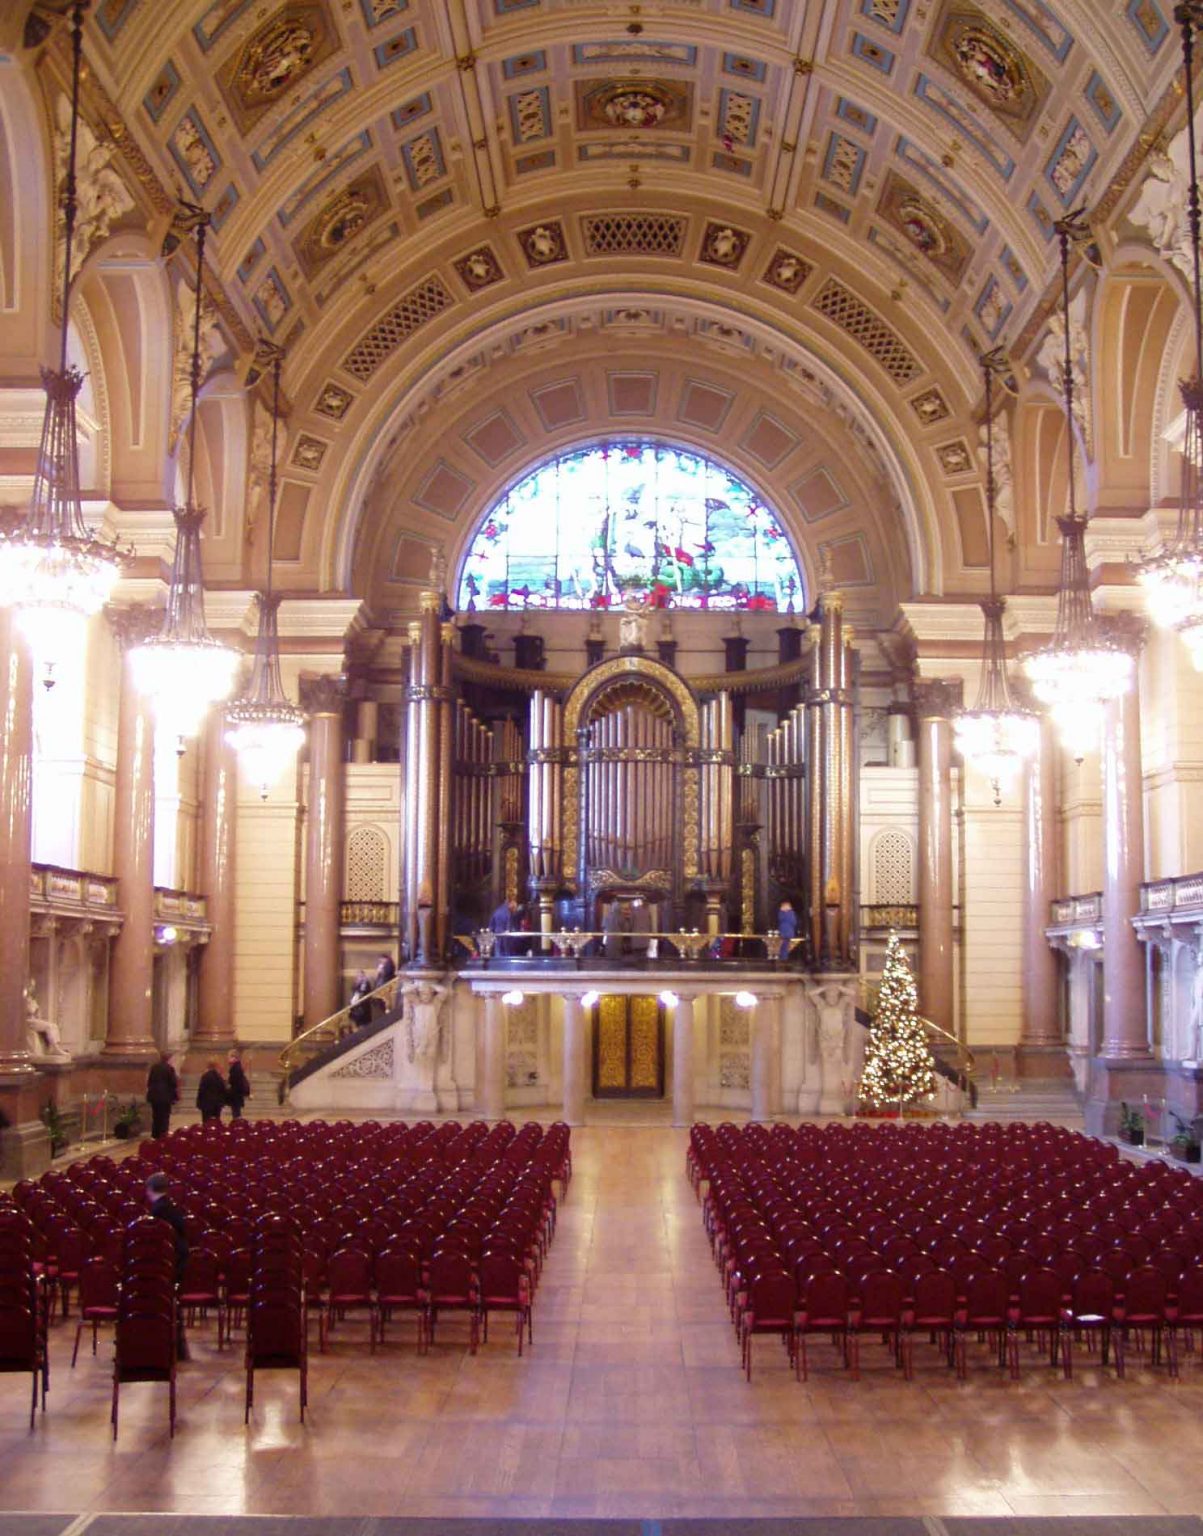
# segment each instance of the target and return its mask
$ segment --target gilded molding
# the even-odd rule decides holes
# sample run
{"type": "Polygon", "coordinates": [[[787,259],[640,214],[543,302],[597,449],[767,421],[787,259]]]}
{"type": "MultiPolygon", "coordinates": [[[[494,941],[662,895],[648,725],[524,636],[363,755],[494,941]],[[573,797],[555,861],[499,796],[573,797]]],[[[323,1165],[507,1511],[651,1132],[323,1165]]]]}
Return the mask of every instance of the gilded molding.
{"type": "Polygon", "coordinates": [[[345,695],[344,681],[341,676],[326,675],[312,677],[302,677],[300,681],[300,694],[303,707],[312,715],[330,715],[341,716],[345,695]]]}
{"type": "MultiPolygon", "coordinates": [[[[569,674],[503,667],[463,655],[457,651],[454,655],[455,674],[466,681],[519,692],[543,692],[566,695],[580,682],[584,674],[569,674]]],[[[746,672],[704,674],[684,679],[694,694],[728,693],[733,695],[772,690],[793,685],[806,677],[810,664],[808,656],[796,660],[746,672]]],[[[622,663],[639,658],[617,657],[615,661],[622,663]]]]}

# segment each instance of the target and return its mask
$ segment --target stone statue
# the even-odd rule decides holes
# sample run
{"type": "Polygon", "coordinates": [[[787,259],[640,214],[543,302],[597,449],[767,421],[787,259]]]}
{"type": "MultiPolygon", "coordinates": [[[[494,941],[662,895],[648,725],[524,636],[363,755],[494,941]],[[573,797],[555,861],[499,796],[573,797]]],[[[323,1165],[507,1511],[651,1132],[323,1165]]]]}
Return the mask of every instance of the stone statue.
{"type": "Polygon", "coordinates": [[[624,609],[619,618],[619,633],[620,651],[644,651],[647,647],[650,612],[650,605],[646,595],[629,593],[624,600],[624,609]]]}
{"type": "MultiPolygon", "coordinates": [[[[1087,292],[1082,288],[1071,301],[1069,319],[1070,358],[1074,389],[1074,418],[1078,425],[1087,457],[1093,454],[1092,416],[1090,406],[1090,344],[1087,323],[1087,292]]],[[[1064,391],[1065,337],[1065,319],[1059,309],[1049,320],[1047,332],[1037,353],[1035,361],[1059,395],[1064,391]]]]}
{"type": "Polygon", "coordinates": [[[1186,1044],[1192,1058],[1197,1061],[1203,1060],[1203,941],[1195,955],[1195,967],[1192,979],[1190,1003],[1189,1034],[1186,1044]]]}
{"type": "MultiPolygon", "coordinates": [[[[136,205],[114,162],[120,157],[115,143],[99,141],[86,119],[80,116],[77,129],[76,170],[77,212],[72,254],[72,279],[76,276],[87,256],[107,239],[113,227],[136,205]]],[[[57,99],[55,142],[56,176],[61,186],[66,174],[71,132],[71,103],[65,94],[57,99]]],[[[56,238],[56,293],[61,291],[64,243],[56,238]]]]}
{"type": "Polygon", "coordinates": [[[846,1113],[851,1062],[849,1055],[849,1025],[854,997],[854,984],[848,982],[828,981],[807,985],[806,994],[816,1020],[814,1035],[820,1065],[820,1092],[819,1113],[846,1113]]]}
{"type": "Polygon", "coordinates": [[[1147,230],[1150,241],[1157,251],[1189,280],[1193,279],[1193,255],[1187,209],[1187,194],[1189,186],[1188,144],[1185,127],[1163,152],[1151,155],[1148,162],[1148,172],[1137,200],[1128,216],[1131,223],[1147,230]]]}
{"type": "MultiPolygon", "coordinates": [[[[196,312],[196,293],[186,282],[180,282],[176,294],[176,332],[173,358],[171,431],[173,442],[185,424],[190,402],[192,344],[196,312]]],[[[227,350],[212,302],[204,295],[201,302],[200,356],[200,382],[202,386],[216,361],[227,350]]],[[[251,450],[253,464],[262,450],[257,446],[251,450]]],[[[267,419],[270,433],[270,418],[260,405],[259,410],[267,419]]]]}
{"type": "Polygon", "coordinates": [[[417,1064],[433,1061],[437,1056],[442,1033],[441,1010],[451,989],[425,981],[407,983],[400,991],[404,1002],[409,1059],[417,1064]]]}
{"type": "Polygon", "coordinates": [[[24,990],[28,1045],[32,1055],[49,1060],[68,1061],[71,1055],[63,1049],[59,1025],[41,1018],[36,993],[36,982],[31,977],[24,990]]]}

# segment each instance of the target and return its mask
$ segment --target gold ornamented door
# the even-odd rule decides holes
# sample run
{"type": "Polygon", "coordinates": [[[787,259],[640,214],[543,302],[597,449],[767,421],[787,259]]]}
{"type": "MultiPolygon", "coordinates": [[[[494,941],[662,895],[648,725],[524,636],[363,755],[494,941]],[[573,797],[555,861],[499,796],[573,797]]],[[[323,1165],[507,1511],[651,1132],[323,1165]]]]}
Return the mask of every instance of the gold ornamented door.
{"type": "Polygon", "coordinates": [[[600,998],[594,1008],[593,1048],[593,1094],[595,1098],[617,1098],[662,1097],[664,1092],[664,1041],[663,1008],[657,996],[606,995],[600,998]]]}

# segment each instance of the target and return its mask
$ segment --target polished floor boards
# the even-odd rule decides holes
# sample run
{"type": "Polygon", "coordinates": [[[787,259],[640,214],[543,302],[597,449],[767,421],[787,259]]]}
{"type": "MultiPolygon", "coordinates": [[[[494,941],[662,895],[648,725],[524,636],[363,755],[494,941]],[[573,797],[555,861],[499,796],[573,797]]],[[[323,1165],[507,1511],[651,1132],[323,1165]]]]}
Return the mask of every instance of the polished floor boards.
{"type": "MultiPolygon", "coordinates": [[[[899,1536],[898,1516],[927,1521],[906,1536],[947,1526],[948,1536],[1037,1531],[1047,1516],[1161,1516],[1123,1529],[1165,1536],[1203,1529],[1163,1517],[1203,1514],[1203,1360],[1188,1356],[1178,1385],[1133,1361],[1127,1381],[1087,1368],[1067,1384],[1032,1353],[1014,1384],[978,1353],[966,1383],[955,1382],[932,1350],[917,1348],[915,1381],[900,1381],[883,1350],[866,1349],[862,1381],[849,1382],[826,1345],[816,1349],[811,1381],[796,1383],[775,1340],[758,1341],[753,1383],[745,1383],[698,1210],[683,1173],[684,1132],[658,1128],[587,1127],[573,1136],[576,1171],[536,1303],[534,1351],[519,1361],[504,1325],[476,1358],[468,1356],[460,1327],[450,1322],[428,1357],[415,1355],[412,1322],[398,1322],[385,1352],[369,1356],[363,1323],[340,1326],[329,1354],[312,1356],[309,1420],[297,1422],[295,1375],[260,1375],[254,1423],[244,1430],[238,1350],[217,1351],[212,1328],[193,1334],[193,1361],[181,1369],[179,1425],[174,1443],[167,1438],[165,1388],[148,1384],[122,1389],[120,1440],[113,1446],[108,1425],[110,1343],[68,1369],[74,1325],[54,1328],[49,1409],[27,1433],[27,1377],[0,1378],[0,1510],[84,1515],[128,1511],[196,1516],[308,1516],[311,1522],[245,1527],[266,1536],[287,1528],[302,1536],[419,1536],[383,1517],[538,1520],[619,1518],[638,1523],[707,1516],[716,1536],[752,1517],[873,1517],[858,1536],[899,1536]]],[[[218,1526],[160,1518],[154,1526],[93,1520],[88,1536],[155,1530],[158,1536],[197,1536],[218,1526]]],[[[27,1536],[15,1519],[0,1513],[0,1536],[27,1536]]],[[[65,1524],[28,1527],[28,1536],[58,1536],[65,1524]]],[[[1111,1521],[1081,1532],[1119,1530],[1111,1521]]]]}

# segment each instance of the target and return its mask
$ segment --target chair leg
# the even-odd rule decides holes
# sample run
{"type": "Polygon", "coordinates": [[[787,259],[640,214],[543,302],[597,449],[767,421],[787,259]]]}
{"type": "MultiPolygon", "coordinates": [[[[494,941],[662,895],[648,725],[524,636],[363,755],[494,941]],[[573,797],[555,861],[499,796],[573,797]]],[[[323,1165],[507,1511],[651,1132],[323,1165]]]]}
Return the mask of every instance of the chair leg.
{"type": "Polygon", "coordinates": [[[244,1410],[244,1424],[249,1424],[253,1401],[253,1365],[248,1361],[246,1372],[246,1388],[244,1410]]]}
{"type": "Polygon", "coordinates": [[[112,1437],[115,1443],[118,1435],[118,1413],[119,1391],[119,1379],[115,1370],[114,1375],[111,1411],[112,1437]]]}
{"type": "Polygon", "coordinates": [[[75,1368],[81,1336],[84,1329],[87,1325],[86,1321],[81,1321],[77,1327],[71,1365],[71,1369],[75,1368]]]}

